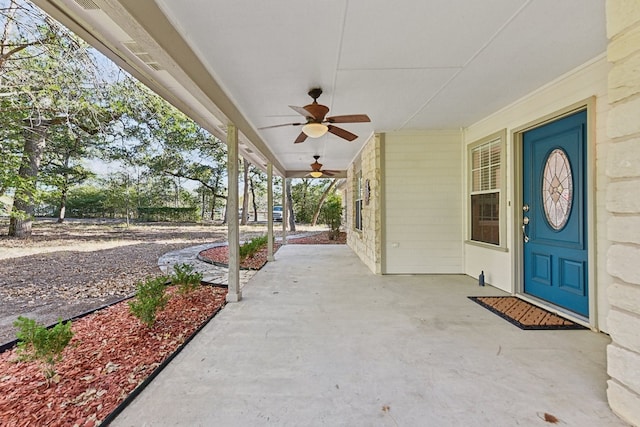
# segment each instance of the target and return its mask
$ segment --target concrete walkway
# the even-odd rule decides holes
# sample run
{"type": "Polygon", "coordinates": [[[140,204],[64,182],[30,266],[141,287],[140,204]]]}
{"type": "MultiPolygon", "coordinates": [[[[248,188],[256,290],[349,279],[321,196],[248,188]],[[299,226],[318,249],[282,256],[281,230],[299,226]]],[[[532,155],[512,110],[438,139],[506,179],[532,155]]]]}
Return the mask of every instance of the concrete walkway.
{"type": "MultiPolygon", "coordinates": [[[[184,248],[167,253],[160,257],[158,261],[158,266],[164,275],[173,273],[173,266],[177,264],[187,264],[192,266],[195,272],[203,273],[203,281],[213,284],[222,285],[228,285],[228,269],[198,259],[198,254],[203,251],[214,247],[227,246],[227,242],[221,243],[210,243],[184,248]]],[[[256,270],[240,270],[240,288],[243,288],[246,283],[256,274],[256,270]]],[[[307,233],[300,233],[288,236],[289,241],[314,235],[317,232],[311,232],[307,233]]],[[[276,242],[281,242],[283,238],[275,238],[276,242]]]]}
{"type": "Polygon", "coordinates": [[[606,335],[583,330],[555,331],[522,331],[465,297],[472,295],[498,295],[503,293],[488,286],[478,287],[475,280],[465,276],[377,276],[371,273],[347,246],[289,245],[278,250],[276,259],[256,274],[243,290],[243,301],[227,305],[114,422],[114,426],[506,426],[549,426],[543,419],[546,412],[558,418],[561,426],[625,426],[607,406],[605,348],[609,341],[606,335]]]}
{"type": "MultiPolygon", "coordinates": [[[[226,243],[216,243],[212,244],[206,244],[185,248],[168,253],[159,258],[158,265],[161,271],[165,274],[171,274],[173,271],[173,266],[177,264],[187,264],[192,266],[195,272],[203,273],[203,281],[214,284],[221,285],[228,285],[228,269],[224,267],[220,267],[200,260],[198,258],[198,254],[207,249],[220,246],[226,246],[226,243]]],[[[240,288],[244,287],[249,280],[257,273],[253,270],[240,270],[240,288]]]]}

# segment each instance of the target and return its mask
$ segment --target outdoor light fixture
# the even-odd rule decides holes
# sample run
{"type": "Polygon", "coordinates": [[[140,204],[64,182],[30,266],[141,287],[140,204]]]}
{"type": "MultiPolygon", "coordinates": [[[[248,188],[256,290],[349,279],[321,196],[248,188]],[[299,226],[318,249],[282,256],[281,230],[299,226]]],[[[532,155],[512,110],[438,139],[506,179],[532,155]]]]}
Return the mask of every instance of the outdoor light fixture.
{"type": "Polygon", "coordinates": [[[323,173],[320,171],[313,171],[309,173],[310,176],[314,178],[318,178],[322,177],[323,173]]]}
{"type": "Polygon", "coordinates": [[[303,126],[302,131],[304,133],[309,137],[318,138],[324,135],[328,130],[327,126],[321,123],[316,123],[312,122],[307,124],[303,126]]]}

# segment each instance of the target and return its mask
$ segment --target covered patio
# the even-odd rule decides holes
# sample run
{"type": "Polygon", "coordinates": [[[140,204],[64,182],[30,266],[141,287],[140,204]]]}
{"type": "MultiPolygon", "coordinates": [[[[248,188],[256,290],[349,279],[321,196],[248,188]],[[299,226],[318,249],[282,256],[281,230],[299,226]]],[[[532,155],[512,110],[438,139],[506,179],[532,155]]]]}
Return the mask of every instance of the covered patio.
{"type": "Polygon", "coordinates": [[[504,294],[493,286],[479,287],[475,279],[462,275],[398,276],[374,275],[347,246],[289,245],[278,250],[277,261],[269,263],[243,288],[243,304],[229,304],[111,424],[116,426],[165,425],[213,426],[303,425],[360,426],[462,426],[545,425],[545,413],[555,416],[562,425],[599,426],[626,426],[607,406],[605,347],[610,341],[606,335],[586,330],[545,331],[523,331],[469,300],[466,296],[504,294]]]}
{"type": "MultiPolygon", "coordinates": [[[[237,417],[318,415],[318,423],[387,416],[420,425],[431,414],[437,424],[527,424],[546,411],[573,425],[616,423],[605,405],[605,387],[609,404],[622,419],[640,424],[640,8],[636,0],[381,1],[212,2],[202,0],[33,0],[45,10],[227,144],[230,261],[228,302],[238,302],[244,298],[238,286],[238,159],[241,156],[266,171],[270,186],[275,175],[287,179],[308,175],[310,162],[318,156],[326,168],[345,178],[347,243],[353,252],[335,255],[335,267],[316,254],[307,265],[289,247],[246,289],[247,302],[229,308],[192,347],[201,347],[203,355],[183,356],[160,382],[182,381],[182,372],[208,372],[223,376],[184,379],[185,409],[203,397],[203,408],[217,408],[214,417],[238,425],[237,417]],[[531,299],[613,339],[592,332],[521,332],[464,299],[483,270],[489,283],[504,292],[531,299]],[[577,185],[551,186],[572,201],[553,228],[543,201],[542,172],[571,147],[579,151],[562,170],[573,172],[563,177],[577,185]],[[580,137],[554,140],[553,127],[568,117],[581,118],[572,128],[580,137]],[[311,88],[324,91],[318,101],[325,112],[317,118],[307,94],[311,88]],[[541,140],[560,151],[525,151],[525,140],[541,140]],[[316,138],[302,131],[304,125],[321,125],[327,133],[316,138]],[[558,241],[572,244],[581,257],[570,259],[558,241]],[[493,227],[487,238],[474,231],[482,221],[493,227]],[[571,292],[581,299],[578,309],[561,299],[571,292]],[[287,332],[281,343],[265,341],[265,335],[287,332]],[[351,404],[338,394],[352,382],[351,404]],[[549,133],[545,139],[535,139],[536,129],[549,133]],[[303,347],[311,337],[323,346],[303,347]],[[575,230],[570,239],[559,232],[575,230]],[[540,292],[530,287],[544,282],[540,292]]],[[[142,397],[147,407],[132,416],[157,416],[166,407],[142,397]]],[[[206,418],[207,410],[189,412],[206,418]]]]}

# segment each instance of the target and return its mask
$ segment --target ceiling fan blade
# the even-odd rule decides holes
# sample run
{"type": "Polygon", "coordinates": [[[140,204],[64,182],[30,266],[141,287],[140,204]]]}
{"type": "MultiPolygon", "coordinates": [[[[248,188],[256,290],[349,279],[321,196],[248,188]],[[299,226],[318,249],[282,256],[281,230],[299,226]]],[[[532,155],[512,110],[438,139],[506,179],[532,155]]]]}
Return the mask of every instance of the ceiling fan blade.
{"type": "Polygon", "coordinates": [[[290,105],[289,107],[304,117],[307,118],[317,119],[314,115],[303,107],[293,106],[290,105]]]}
{"type": "Polygon", "coordinates": [[[358,136],[344,129],[335,126],[329,125],[328,126],[328,132],[329,132],[346,140],[351,141],[355,140],[358,136]]]}
{"type": "Polygon", "coordinates": [[[294,142],[295,143],[299,143],[303,142],[307,139],[307,135],[303,132],[301,132],[298,136],[294,142]]]}
{"type": "Polygon", "coordinates": [[[350,123],[369,122],[371,121],[369,117],[365,114],[355,114],[353,115],[343,115],[337,116],[327,117],[325,121],[329,123],[350,123]]]}
{"type": "Polygon", "coordinates": [[[322,174],[328,176],[332,176],[335,174],[332,171],[324,170],[320,172],[324,173],[322,174]]]}
{"type": "Polygon", "coordinates": [[[258,128],[258,130],[260,130],[274,128],[288,126],[297,126],[306,124],[304,123],[287,123],[285,124],[281,124],[263,127],[258,128]]]}

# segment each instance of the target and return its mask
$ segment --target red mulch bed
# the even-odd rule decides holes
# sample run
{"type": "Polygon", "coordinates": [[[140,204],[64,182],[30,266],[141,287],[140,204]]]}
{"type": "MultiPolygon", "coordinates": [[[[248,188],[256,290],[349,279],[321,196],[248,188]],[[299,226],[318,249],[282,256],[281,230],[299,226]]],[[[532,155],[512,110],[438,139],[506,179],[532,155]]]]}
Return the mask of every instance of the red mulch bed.
{"type": "MultiPolygon", "coordinates": [[[[328,231],[314,234],[310,236],[302,237],[298,238],[292,237],[287,240],[288,244],[346,244],[346,232],[341,232],[337,239],[330,239],[328,231]]],[[[217,265],[227,266],[229,257],[228,246],[219,246],[202,251],[199,255],[201,259],[217,265]]],[[[266,247],[256,252],[253,256],[241,261],[240,268],[257,270],[263,267],[267,261],[267,249],[266,247]]],[[[274,242],[274,254],[282,244],[274,242]]]]}
{"type": "MultiPolygon", "coordinates": [[[[213,264],[226,267],[229,261],[229,256],[228,245],[219,246],[205,250],[199,253],[199,258],[207,262],[213,263],[213,264]]],[[[258,251],[252,256],[248,257],[241,261],[240,266],[241,269],[245,269],[258,270],[266,264],[267,260],[267,248],[265,247],[258,251]]],[[[280,246],[280,244],[274,243],[274,251],[275,253],[280,246]]]]}
{"type": "Polygon", "coordinates": [[[0,354],[0,425],[5,426],[92,426],[100,423],[141,383],[212,315],[225,304],[226,289],[202,286],[191,294],[184,296],[176,294],[174,286],[167,289],[172,296],[166,308],[158,316],[155,324],[151,330],[130,314],[127,301],[121,302],[74,321],[72,325],[74,336],[70,344],[64,351],[64,359],[55,366],[57,382],[47,382],[36,362],[17,362],[15,348],[0,354]]]}
{"type": "Polygon", "coordinates": [[[330,239],[328,231],[301,238],[290,238],[288,241],[289,244],[346,244],[346,232],[339,232],[339,233],[336,239],[330,239]]]}

